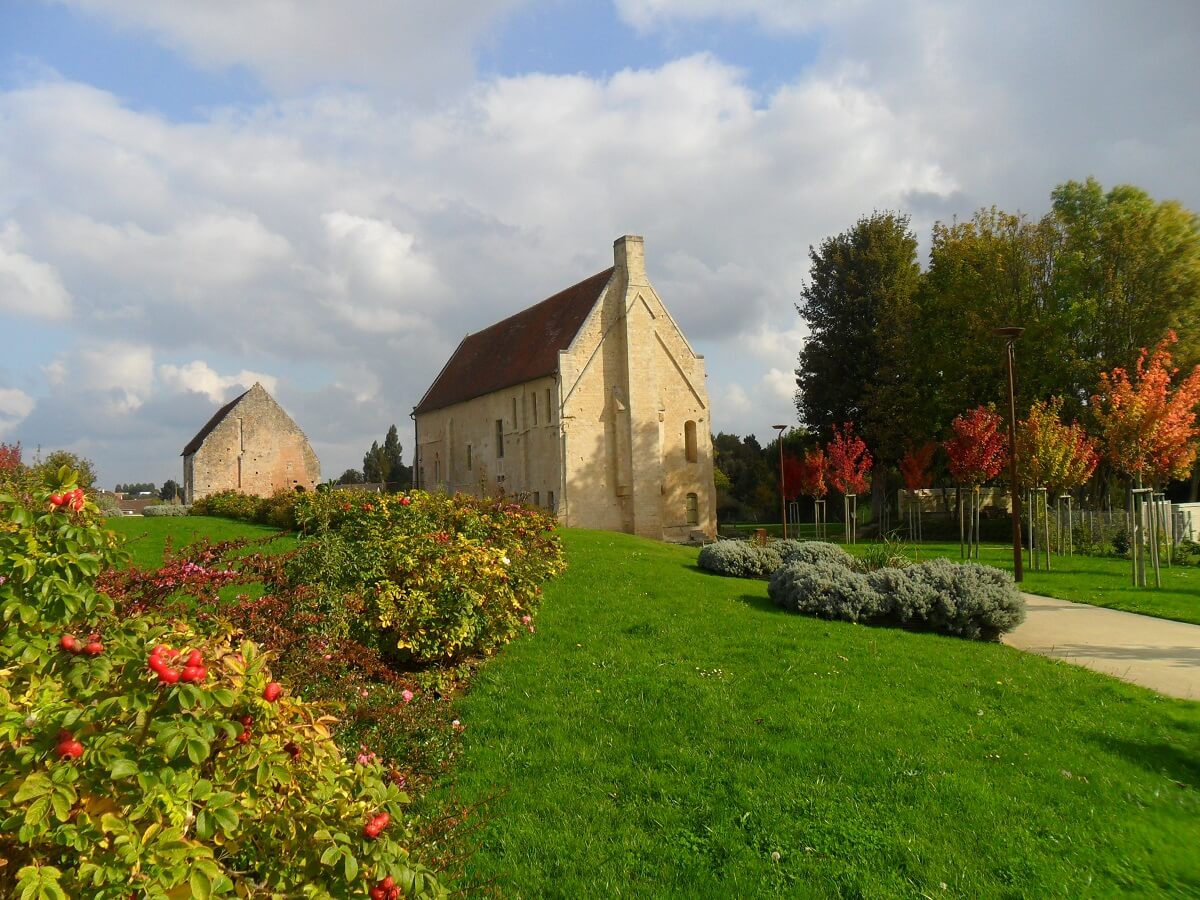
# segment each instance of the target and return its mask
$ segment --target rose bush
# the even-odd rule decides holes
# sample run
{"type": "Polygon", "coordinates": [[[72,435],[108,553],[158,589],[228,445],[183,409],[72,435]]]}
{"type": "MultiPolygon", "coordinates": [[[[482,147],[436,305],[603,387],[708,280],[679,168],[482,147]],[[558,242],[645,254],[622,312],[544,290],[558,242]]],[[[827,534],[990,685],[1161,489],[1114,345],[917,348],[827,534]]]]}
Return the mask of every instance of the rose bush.
{"type": "Polygon", "coordinates": [[[438,878],[414,856],[404,791],[369,758],[350,764],[330,736],[331,719],[272,681],[267,656],[248,640],[234,640],[218,617],[170,620],[154,611],[116,616],[112,600],[93,586],[100,569],[118,562],[119,551],[89,503],[76,501],[74,474],[61,470],[54,485],[22,495],[0,494],[0,704],[0,892],[28,897],[366,896],[383,883],[410,896],[442,895],[438,878]]]}
{"type": "Polygon", "coordinates": [[[452,661],[472,654],[489,653],[527,629],[523,617],[536,614],[544,582],[564,570],[563,557],[553,518],[534,508],[498,499],[414,492],[397,495],[365,495],[353,492],[334,491],[300,496],[296,505],[297,524],[306,535],[288,570],[294,585],[308,585],[326,607],[354,606],[354,615],[339,621],[335,614],[332,628],[346,627],[360,643],[378,647],[399,659],[426,663],[452,661]]]}

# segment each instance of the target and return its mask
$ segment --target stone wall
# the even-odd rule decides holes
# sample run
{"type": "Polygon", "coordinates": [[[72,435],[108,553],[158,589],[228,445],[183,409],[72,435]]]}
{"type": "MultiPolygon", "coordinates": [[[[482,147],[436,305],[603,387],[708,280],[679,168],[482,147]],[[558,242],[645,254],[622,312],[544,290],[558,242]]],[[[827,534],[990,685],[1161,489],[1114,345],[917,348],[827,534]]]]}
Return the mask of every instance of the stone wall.
{"type": "Polygon", "coordinates": [[[320,481],[320,464],[303,432],[261,385],[256,384],[222,419],[206,437],[198,450],[184,460],[184,487],[188,502],[221,490],[238,490],[244,493],[266,497],[280,490],[314,490],[320,481]]]}
{"type": "Polygon", "coordinates": [[[424,489],[483,496],[503,493],[548,509],[561,498],[559,425],[557,381],[552,377],[545,377],[418,416],[416,481],[424,489]],[[503,443],[503,456],[498,453],[500,439],[503,443]],[[497,422],[501,423],[498,437],[497,422]]]}

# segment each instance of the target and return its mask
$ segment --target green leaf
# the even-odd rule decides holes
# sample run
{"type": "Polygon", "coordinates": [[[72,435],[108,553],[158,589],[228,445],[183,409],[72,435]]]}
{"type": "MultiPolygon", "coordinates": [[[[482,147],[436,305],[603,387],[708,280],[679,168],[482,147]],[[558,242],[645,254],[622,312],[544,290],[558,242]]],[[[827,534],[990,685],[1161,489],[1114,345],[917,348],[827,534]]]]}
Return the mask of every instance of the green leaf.
{"type": "Polygon", "coordinates": [[[49,778],[43,773],[34,773],[25,780],[14,799],[17,804],[21,804],[29,800],[51,792],[54,788],[49,778]]]}
{"type": "Polygon", "coordinates": [[[344,859],[344,869],[346,881],[353,881],[357,874],[359,867],[355,856],[351,853],[347,853],[344,859]]]}
{"type": "Polygon", "coordinates": [[[326,849],[320,859],[321,864],[325,866],[330,866],[338,859],[342,852],[340,847],[335,845],[326,849]]]}
{"type": "Polygon", "coordinates": [[[192,792],[192,800],[201,801],[212,795],[213,787],[211,782],[206,779],[201,779],[196,782],[192,792]]]}
{"type": "Polygon", "coordinates": [[[118,780],[136,775],[139,771],[137,766],[132,760],[120,758],[113,763],[110,773],[110,777],[114,780],[118,780]]]}
{"type": "Polygon", "coordinates": [[[187,754],[189,758],[194,764],[199,765],[209,756],[209,747],[208,743],[198,738],[192,738],[187,741],[187,754]]]}
{"type": "Polygon", "coordinates": [[[192,896],[198,900],[207,900],[211,895],[212,886],[209,876],[199,868],[194,868],[190,875],[189,882],[192,892],[192,896]]]}

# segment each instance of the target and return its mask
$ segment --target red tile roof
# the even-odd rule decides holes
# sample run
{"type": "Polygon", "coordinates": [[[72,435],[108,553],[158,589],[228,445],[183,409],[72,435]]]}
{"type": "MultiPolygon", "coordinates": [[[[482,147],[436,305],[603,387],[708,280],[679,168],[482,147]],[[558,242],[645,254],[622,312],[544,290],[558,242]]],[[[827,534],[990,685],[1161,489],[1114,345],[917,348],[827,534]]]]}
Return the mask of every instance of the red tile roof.
{"type": "Polygon", "coordinates": [[[465,337],[416,407],[413,413],[422,413],[442,408],[557,372],[558,352],[567,348],[581,327],[614,272],[610,268],[483,330],[465,337]]]}

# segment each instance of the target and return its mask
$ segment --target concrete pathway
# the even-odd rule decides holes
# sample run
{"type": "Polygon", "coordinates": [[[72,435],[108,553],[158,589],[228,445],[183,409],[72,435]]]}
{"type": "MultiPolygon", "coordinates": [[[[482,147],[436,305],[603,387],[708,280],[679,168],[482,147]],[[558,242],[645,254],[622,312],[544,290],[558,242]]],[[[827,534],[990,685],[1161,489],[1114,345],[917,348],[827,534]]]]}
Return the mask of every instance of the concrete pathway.
{"type": "Polygon", "coordinates": [[[1200,626],[1025,593],[1028,617],[1021,626],[1003,637],[1003,642],[1019,649],[1071,662],[1175,697],[1200,701],[1200,626]]]}

